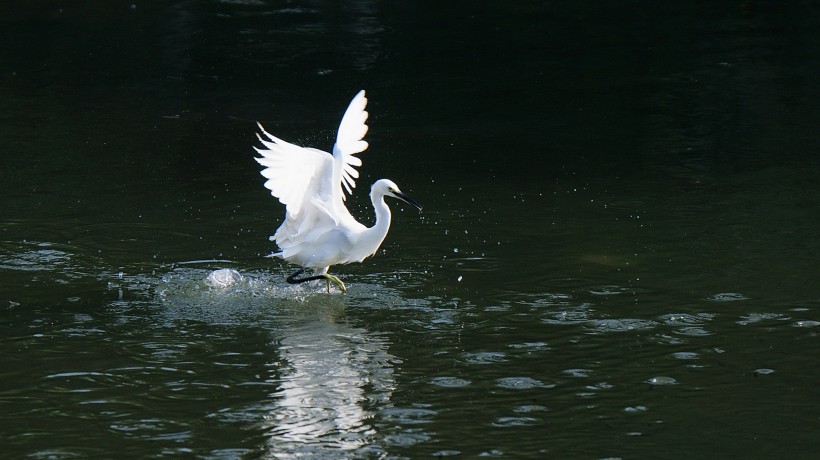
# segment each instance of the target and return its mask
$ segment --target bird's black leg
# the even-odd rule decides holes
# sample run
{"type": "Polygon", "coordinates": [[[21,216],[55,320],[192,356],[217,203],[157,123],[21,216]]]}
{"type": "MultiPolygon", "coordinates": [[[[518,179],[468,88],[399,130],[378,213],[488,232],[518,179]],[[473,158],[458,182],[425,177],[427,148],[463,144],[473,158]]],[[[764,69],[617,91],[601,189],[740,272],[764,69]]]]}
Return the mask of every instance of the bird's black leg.
{"type": "Polygon", "coordinates": [[[295,280],[297,279],[295,278],[305,272],[305,268],[301,268],[301,269],[287,277],[286,280],[289,284],[296,284],[300,282],[302,281],[295,280]]]}
{"type": "Polygon", "coordinates": [[[305,268],[301,268],[301,269],[292,274],[285,279],[290,284],[297,284],[313,280],[324,279],[324,277],[320,276],[310,276],[302,278],[296,278],[307,270],[305,268]]]}
{"type": "Polygon", "coordinates": [[[302,268],[285,279],[290,284],[297,284],[301,283],[315,280],[326,279],[326,277],[321,275],[304,277],[305,278],[295,278],[305,272],[306,268],[302,268]]]}
{"type": "Polygon", "coordinates": [[[332,282],[337,285],[342,292],[346,292],[346,288],[344,284],[339,278],[332,275],[326,273],[319,275],[309,276],[302,278],[295,278],[305,272],[306,268],[302,268],[285,279],[290,284],[296,284],[305,282],[309,281],[325,279],[328,283],[328,292],[330,292],[330,283],[332,282]]]}

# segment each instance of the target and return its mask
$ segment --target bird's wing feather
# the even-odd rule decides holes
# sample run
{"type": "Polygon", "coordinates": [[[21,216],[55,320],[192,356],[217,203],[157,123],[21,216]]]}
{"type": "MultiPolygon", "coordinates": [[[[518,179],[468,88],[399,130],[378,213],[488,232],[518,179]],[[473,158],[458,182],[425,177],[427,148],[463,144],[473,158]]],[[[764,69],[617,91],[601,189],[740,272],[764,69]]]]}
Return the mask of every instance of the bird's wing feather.
{"type": "Polygon", "coordinates": [[[255,159],[264,167],[262,174],[267,180],[264,186],[286,206],[286,219],[272,237],[282,251],[276,255],[303,264],[310,264],[317,256],[314,242],[320,238],[330,238],[329,233],[341,226],[347,228],[364,228],[353,217],[344,205],[345,191],[351,193],[359,174],[355,168],[362,165],[361,159],[354,155],[367,149],[368,145],[363,139],[368,129],[366,122],[368,115],[365,109],[367,102],[364,91],[360,91],[350,103],[341,121],[332,155],[317,149],[300,147],[277,138],[264,130],[260,123],[261,134],[257,136],[265,148],[254,148],[262,156],[255,159]]]}
{"type": "Polygon", "coordinates": [[[365,91],[361,90],[353,99],[349,105],[343,117],[338,130],[336,142],[333,149],[334,165],[334,179],[339,182],[339,191],[342,201],[347,197],[341,190],[342,185],[347,193],[351,194],[359,174],[356,168],[362,165],[362,160],[354,155],[362,152],[368,148],[368,143],[363,139],[368,130],[366,123],[369,114],[365,110],[367,103],[365,91]]]}
{"type": "Polygon", "coordinates": [[[331,203],[333,191],[330,184],[332,171],[332,156],[319,150],[300,147],[277,138],[269,133],[259,124],[261,134],[257,135],[264,148],[253,147],[261,156],[254,159],[264,167],[261,173],[267,180],[264,184],[278,200],[286,206],[287,214],[295,220],[306,208],[313,208],[315,202],[331,203]]]}

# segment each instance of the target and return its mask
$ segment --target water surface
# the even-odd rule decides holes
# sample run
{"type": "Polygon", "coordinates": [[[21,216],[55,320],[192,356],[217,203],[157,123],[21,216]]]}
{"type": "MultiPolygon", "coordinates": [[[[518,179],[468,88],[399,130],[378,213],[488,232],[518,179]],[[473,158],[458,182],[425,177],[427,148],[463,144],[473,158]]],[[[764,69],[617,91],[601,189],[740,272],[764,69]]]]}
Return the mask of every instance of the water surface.
{"type": "Polygon", "coordinates": [[[1,7],[0,154],[0,428],[5,452],[12,457],[255,458],[399,458],[457,456],[620,458],[639,457],[810,457],[817,449],[818,315],[818,138],[818,8],[810,2],[786,6],[761,2],[731,5],[569,2],[415,4],[216,1],[1,7]],[[324,285],[288,286],[283,279],[296,268],[265,257],[283,210],[263,187],[253,155],[255,120],[289,141],[329,149],[343,108],[361,87],[369,92],[370,129],[359,188],[347,204],[363,222],[372,222],[366,193],[372,180],[388,176],[424,205],[423,214],[394,202],[394,225],[379,255],[360,265],[333,267],[350,291],[327,293],[324,285]],[[242,277],[225,288],[207,282],[211,272],[232,269],[242,277]]]}

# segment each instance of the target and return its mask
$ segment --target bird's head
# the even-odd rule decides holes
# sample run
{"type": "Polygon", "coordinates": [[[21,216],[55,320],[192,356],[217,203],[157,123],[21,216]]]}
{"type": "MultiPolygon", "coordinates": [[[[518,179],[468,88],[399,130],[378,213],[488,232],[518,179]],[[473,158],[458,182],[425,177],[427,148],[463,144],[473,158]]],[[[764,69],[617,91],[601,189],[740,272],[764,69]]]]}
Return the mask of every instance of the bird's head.
{"type": "Polygon", "coordinates": [[[422,209],[421,205],[400,191],[397,185],[392,181],[388,179],[381,179],[376,181],[371,188],[371,195],[376,196],[380,195],[393,197],[401,200],[407,203],[421,211],[422,209]]]}

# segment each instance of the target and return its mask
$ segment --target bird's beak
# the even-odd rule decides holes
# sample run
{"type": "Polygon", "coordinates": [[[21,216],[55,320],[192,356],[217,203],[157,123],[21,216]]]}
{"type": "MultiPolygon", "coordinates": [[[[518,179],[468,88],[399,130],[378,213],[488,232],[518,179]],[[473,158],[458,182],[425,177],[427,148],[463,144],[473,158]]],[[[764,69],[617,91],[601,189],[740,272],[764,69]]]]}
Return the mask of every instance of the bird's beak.
{"type": "Polygon", "coordinates": [[[420,211],[422,210],[422,206],[405,194],[401,192],[397,191],[392,191],[392,195],[401,200],[413,206],[419,210],[420,211]]]}

